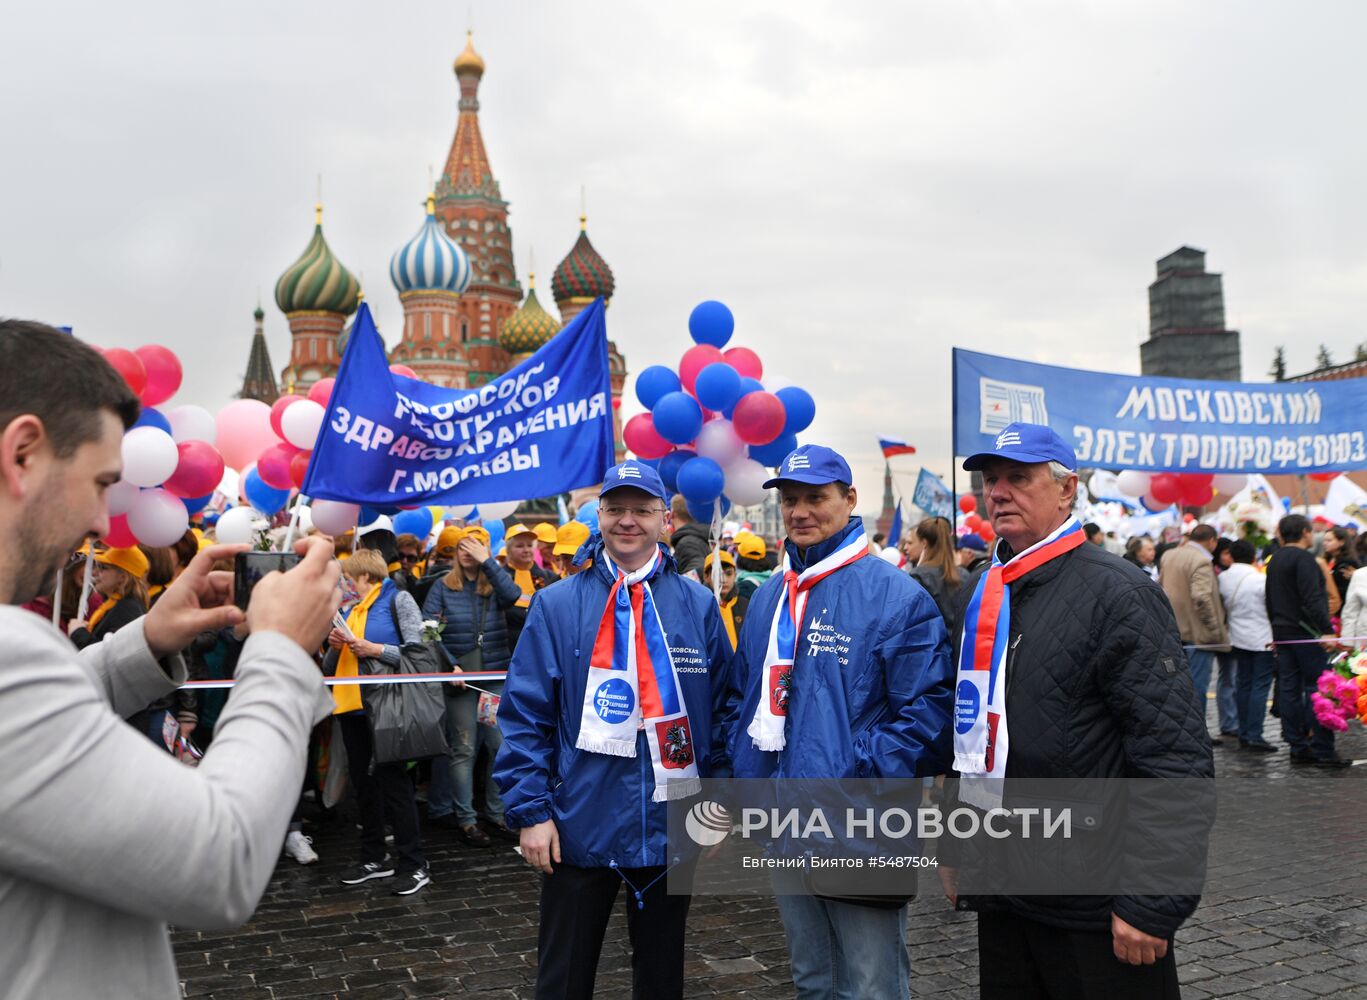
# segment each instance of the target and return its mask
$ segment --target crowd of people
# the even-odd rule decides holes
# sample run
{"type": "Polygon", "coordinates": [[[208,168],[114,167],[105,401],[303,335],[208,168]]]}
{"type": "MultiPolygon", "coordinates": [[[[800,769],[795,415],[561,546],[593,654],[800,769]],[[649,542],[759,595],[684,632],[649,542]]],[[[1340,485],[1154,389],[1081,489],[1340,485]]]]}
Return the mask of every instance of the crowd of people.
{"type": "MultiPolygon", "coordinates": [[[[242,550],[195,530],[168,548],[90,546],[108,530],[102,491],[119,477],[119,437],[138,415],[135,397],[98,355],[59,332],[33,324],[0,323],[0,523],[19,543],[0,568],[13,644],[0,689],[0,753],[17,768],[0,785],[0,914],[13,932],[0,940],[0,966],[15,995],[178,995],[165,923],[214,928],[248,918],[281,851],[303,864],[318,859],[301,826],[304,801],[321,797],[304,764],[344,753],[360,836],[347,887],[385,878],[403,896],[432,883],[423,839],[448,833],[474,848],[513,843],[541,877],[537,996],[589,998],[610,910],[626,888],[636,997],[681,997],[689,896],[667,892],[666,875],[698,858],[667,835],[666,804],[693,799],[707,778],[955,780],[955,801],[986,811],[1000,805],[1004,781],[1058,777],[1212,778],[1212,745],[1232,738],[1251,753],[1268,753],[1263,714],[1274,677],[1283,738],[1293,763],[1343,766],[1307,701],[1330,648],[1362,640],[1366,581],[1352,533],[1285,516],[1270,553],[1197,524],[1174,546],[1133,539],[1126,548],[1076,519],[1077,459],[1049,428],[1015,423],[963,467],[980,472],[993,543],[930,517],[882,556],[855,511],[859,500],[846,459],[819,444],[797,448],[764,486],[778,492],[786,536],[775,540],[696,523],[650,465],[629,460],[603,472],[596,531],[581,523],[513,525],[497,553],[484,526],[449,523],[429,542],[375,521],[347,537],[300,540],[298,567],[262,578],[243,613],[232,605],[228,571],[242,550]],[[322,679],[393,673],[419,648],[441,650],[444,751],[419,762],[382,758],[364,687],[322,679]],[[188,678],[234,680],[232,694],[182,688],[188,678]],[[1218,734],[1207,731],[1207,694],[1214,674],[1218,734]],[[69,824],[63,803],[82,802],[84,822],[69,824]],[[800,641],[805,629],[830,631],[833,641],[800,641]],[[62,927],[52,941],[32,929],[62,927]]],[[[1191,895],[1014,896],[959,894],[956,851],[947,846],[938,877],[952,905],[976,912],[983,997],[1177,997],[1173,936],[1200,900],[1191,895]]],[[[798,997],[908,995],[907,900],[800,892],[776,879],[775,890],[798,997]]],[[[1193,813],[1165,848],[1204,857],[1209,821],[1193,813]]]]}

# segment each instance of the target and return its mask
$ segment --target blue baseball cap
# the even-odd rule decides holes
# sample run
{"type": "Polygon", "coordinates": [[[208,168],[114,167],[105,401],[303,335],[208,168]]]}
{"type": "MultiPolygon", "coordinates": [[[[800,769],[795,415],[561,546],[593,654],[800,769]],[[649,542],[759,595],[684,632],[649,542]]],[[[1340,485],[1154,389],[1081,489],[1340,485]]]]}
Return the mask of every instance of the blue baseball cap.
{"type": "Polygon", "coordinates": [[[789,481],[815,485],[822,485],[837,481],[852,485],[852,476],[849,465],[844,458],[832,449],[818,445],[803,445],[788,454],[779,465],[776,476],[762,484],[765,489],[774,488],[784,481],[789,481]]]}
{"type": "Polygon", "coordinates": [[[1077,461],[1073,449],[1056,433],[1049,426],[1020,422],[1016,422],[1009,425],[998,434],[992,450],[977,453],[968,457],[963,464],[963,469],[970,471],[981,470],[991,459],[1002,458],[1030,464],[1055,461],[1072,471],[1076,471],[1077,461]]]}
{"type": "Polygon", "coordinates": [[[975,533],[970,533],[959,537],[957,543],[958,550],[971,550],[985,553],[987,549],[984,539],[975,533]]]}
{"type": "Polygon", "coordinates": [[[604,496],[612,490],[623,487],[631,487],[645,492],[662,500],[667,500],[667,493],[663,483],[654,468],[631,459],[609,468],[605,473],[599,496],[604,496]]]}

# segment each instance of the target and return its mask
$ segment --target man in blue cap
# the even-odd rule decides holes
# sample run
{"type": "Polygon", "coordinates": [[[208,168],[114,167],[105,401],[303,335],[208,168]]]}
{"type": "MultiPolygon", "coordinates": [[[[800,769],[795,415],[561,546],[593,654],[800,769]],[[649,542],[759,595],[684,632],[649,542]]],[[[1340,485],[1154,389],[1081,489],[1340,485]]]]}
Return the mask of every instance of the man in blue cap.
{"type": "MultiPolygon", "coordinates": [[[[959,801],[983,809],[996,808],[1013,780],[1067,778],[1082,792],[1120,778],[1210,779],[1214,768],[1202,711],[1198,710],[1172,610],[1159,587],[1139,568],[1085,541],[1082,526],[1072,512],[1078,488],[1074,450],[1047,426],[1015,422],[1000,432],[990,449],[966,458],[964,469],[981,472],[986,514],[998,537],[991,565],[966,589],[955,648],[958,671],[954,749],[959,801]]],[[[1199,902],[1199,895],[1001,895],[961,897],[952,863],[959,853],[980,860],[982,843],[941,840],[939,874],[950,902],[979,912],[980,995],[986,1000],[1095,996],[1115,1000],[1179,996],[1172,937],[1199,902]]],[[[1202,868],[1212,816],[1197,808],[1177,819],[1131,797],[1125,825],[1097,871],[1121,871],[1136,858],[1175,871],[1178,858],[1202,868]]]]}
{"type": "Polygon", "coordinates": [[[661,538],[668,523],[664,486],[653,468],[630,460],[607,470],[599,495],[599,532],[581,547],[577,560],[591,559],[589,568],[535,593],[509,672],[498,716],[504,737],[493,774],[502,791],[507,823],[519,830],[522,857],[542,874],[536,997],[563,1000],[590,999],[605,928],[622,884],[631,894],[628,910],[634,997],[664,1000],[682,997],[684,924],[691,897],[667,894],[665,876],[671,867],[691,861],[682,845],[668,844],[666,803],[698,793],[702,779],[726,773],[723,711],[729,694],[731,649],[712,592],[680,575],[661,538]]]}
{"type": "MultiPolygon", "coordinates": [[[[847,461],[829,448],[809,444],[789,453],[765,488],[778,487],[787,537],[780,569],[755,592],[739,639],[735,677],[743,698],[731,737],[735,777],[781,779],[909,779],[944,773],[948,766],[952,678],[945,624],[932,598],[918,583],[882,559],[870,558],[863,522],[855,513],[857,495],[847,461]]],[[[799,998],[907,997],[910,963],[906,947],[906,898],[840,898],[806,893],[777,896],[799,998]]]]}

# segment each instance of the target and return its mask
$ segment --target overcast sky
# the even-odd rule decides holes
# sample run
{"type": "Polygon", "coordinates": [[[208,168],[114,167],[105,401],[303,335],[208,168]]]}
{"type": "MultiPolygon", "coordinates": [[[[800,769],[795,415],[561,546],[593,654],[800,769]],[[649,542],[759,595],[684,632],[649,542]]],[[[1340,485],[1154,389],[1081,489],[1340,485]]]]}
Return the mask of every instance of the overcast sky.
{"type": "Polygon", "coordinates": [[[704,297],[727,301],[738,319],[735,340],[817,397],[817,421],[803,439],[831,444],[851,457],[867,510],[882,496],[878,434],[911,441],[921,454],[895,460],[908,492],[918,465],[949,472],[950,348],[955,345],[1063,365],[1137,374],[1154,261],[1184,243],[1208,250],[1208,268],[1224,273],[1228,326],[1242,331],[1244,379],[1264,381],[1275,345],[1285,344],[1292,372],[1310,369],[1321,341],[1342,361],[1367,337],[1367,135],[1359,125],[1367,6],[1357,2],[843,2],[423,2],[53,3],[11,8],[0,75],[0,313],[65,324],[102,346],[166,343],[186,361],[188,380],[177,400],[219,408],[241,387],[259,289],[276,371],[288,361],[288,325],[272,300],[273,283],[309,241],[317,174],[322,174],[326,238],[342,262],[361,277],[387,341],[396,342],[402,310],[386,273],[390,254],[418,229],[430,166],[440,171],[455,128],[458,91],[450,68],[470,21],[488,68],[480,90],[482,130],[510,215],[520,277],[535,247],[540,289],[576,236],[580,185],[588,187],[590,237],[618,277],[607,323],[633,374],[651,363],[674,364],[688,345],[687,312],[704,297]]]}

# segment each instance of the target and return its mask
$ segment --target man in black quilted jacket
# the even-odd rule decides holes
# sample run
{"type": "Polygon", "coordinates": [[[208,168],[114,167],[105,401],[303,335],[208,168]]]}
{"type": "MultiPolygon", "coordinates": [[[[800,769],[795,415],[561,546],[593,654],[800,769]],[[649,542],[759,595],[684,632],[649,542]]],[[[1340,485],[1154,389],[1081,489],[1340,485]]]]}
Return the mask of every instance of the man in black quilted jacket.
{"type": "MultiPolygon", "coordinates": [[[[1078,486],[1073,450],[1047,426],[1018,423],[1005,428],[992,449],[969,457],[963,468],[982,472],[986,512],[999,539],[991,566],[963,589],[955,651],[959,672],[955,750],[960,802],[991,807],[972,797],[994,787],[997,800],[1031,779],[1212,779],[1213,760],[1171,608],[1160,588],[1142,570],[1094,545],[1083,544],[1083,532],[1072,512],[1078,486]]],[[[1172,940],[1179,926],[1196,908],[1200,895],[958,895],[958,872],[941,866],[941,880],[952,904],[979,912],[980,989],[983,1000],[1173,998],[1180,997],[1172,940]]],[[[1133,807],[1113,839],[1116,867],[1140,858],[1163,867],[1169,857],[1195,866],[1199,888],[1213,810],[1166,815],[1159,830],[1133,807]]],[[[940,840],[941,860],[973,848],[940,840]]]]}

